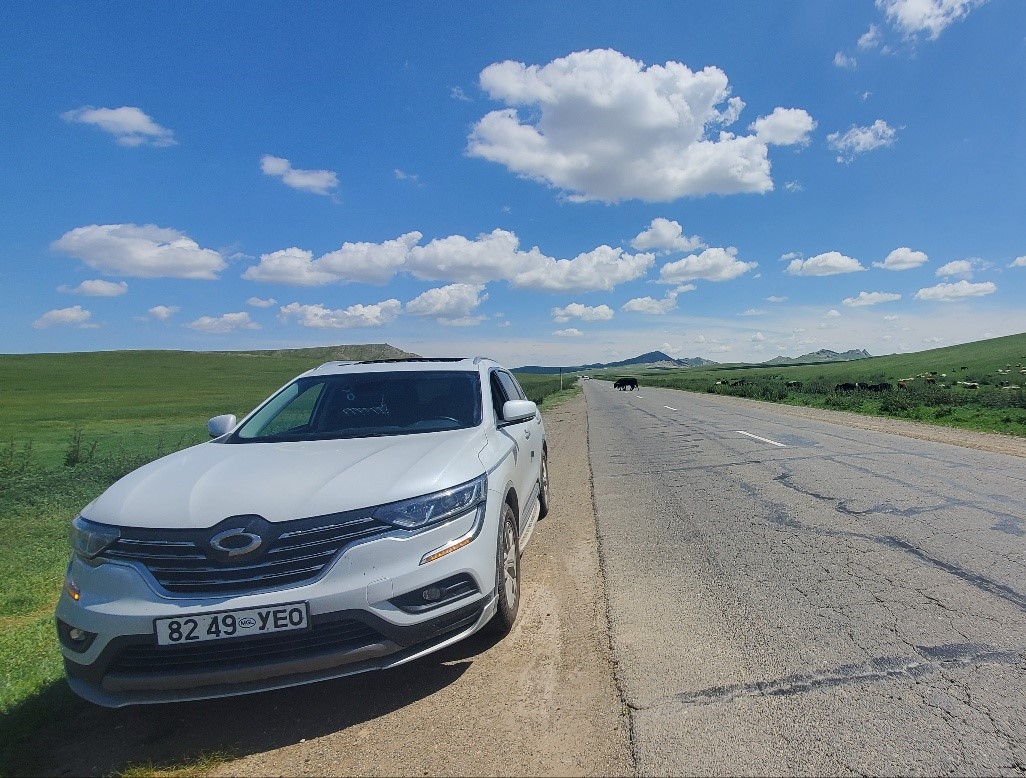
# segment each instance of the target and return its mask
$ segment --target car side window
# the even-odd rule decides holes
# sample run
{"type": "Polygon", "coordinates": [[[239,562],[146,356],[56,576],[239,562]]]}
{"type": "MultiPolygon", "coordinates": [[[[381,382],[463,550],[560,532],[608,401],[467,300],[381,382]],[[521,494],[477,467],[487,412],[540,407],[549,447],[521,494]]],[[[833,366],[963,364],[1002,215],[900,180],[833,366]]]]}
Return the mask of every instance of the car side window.
{"type": "Polygon", "coordinates": [[[495,415],[496,421],[501,422],[503,418],[502,413],[502,407],[507,398],[503,387],[499,379],[496,371],[492,371],[490,375],[490,389],[492,401],[492,405],[495,415]]]}
{"type": "Polygon", "coordinates": [[[511,375],[503,371],[495,371],[504,390],[507,400],[527,399],[519,385],[511,375]]]}

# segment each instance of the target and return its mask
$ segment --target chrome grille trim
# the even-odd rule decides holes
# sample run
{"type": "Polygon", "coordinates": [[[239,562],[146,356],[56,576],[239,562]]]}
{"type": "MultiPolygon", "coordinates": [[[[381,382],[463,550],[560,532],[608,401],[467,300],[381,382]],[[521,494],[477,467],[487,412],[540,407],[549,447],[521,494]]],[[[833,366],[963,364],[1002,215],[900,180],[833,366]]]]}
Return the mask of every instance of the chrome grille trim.
{"type": "Polygon", "coordinates": [[[192,596],[239,594],[304,584],[313,580],[346,549],[359,542],[395,531],[394,527],[369,517],[365,510],[277,523],[263,522],[264,546],[249,559],[224,559],[211,549],[209,541],[220,529],[237,525],[242,517],[231,517],[206,530],[158,530],[122,527],[120,539],[103,554],[108,559],[133,563],[145,568],[161,588],[168,593],[192,596]]]}

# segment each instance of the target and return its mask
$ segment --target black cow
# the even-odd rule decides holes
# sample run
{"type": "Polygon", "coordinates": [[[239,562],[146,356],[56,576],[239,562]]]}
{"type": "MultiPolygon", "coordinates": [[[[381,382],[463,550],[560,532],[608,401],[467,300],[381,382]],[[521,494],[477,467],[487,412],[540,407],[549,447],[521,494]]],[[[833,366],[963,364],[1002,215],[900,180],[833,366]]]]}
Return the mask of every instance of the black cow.
{"type": "Polygon", "coordinates": [[[627,378],[619,378],[614,384],[614,388],[623,391],[627,391],[628,387],[632,391],[638,388],[638,383],[637,378],[629,377],[627,378]]]}
{"type": "Polygon", "coordinates": [[[860,385],[856,382],[857,383],[843,383],[835,385],[835,392],[851,392],[856,391],[860,389],[860,385]]]}

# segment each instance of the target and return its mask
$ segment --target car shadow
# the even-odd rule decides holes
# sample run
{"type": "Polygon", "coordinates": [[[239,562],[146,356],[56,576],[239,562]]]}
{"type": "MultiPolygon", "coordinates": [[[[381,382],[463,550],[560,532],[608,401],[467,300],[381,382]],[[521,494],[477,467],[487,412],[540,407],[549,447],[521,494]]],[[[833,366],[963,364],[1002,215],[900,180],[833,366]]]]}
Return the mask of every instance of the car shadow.
{"type": "Polygon", "coordinates": [[[280,748],[365,723],[435,694],[458,680],[469,669],[476,657],[496,645],[498,638],[480,633],[448,648],[400,667],[280,690],[214,700],[108,709],[78,699],[63,680],[53,682],[4,716],[3,727],[11,737],[0,755],[0,775],[102,776],[121,773],[131,766],[143,764],[158,769],[186,764],[204,754],[221,752],[236,758],[280,748]]]}

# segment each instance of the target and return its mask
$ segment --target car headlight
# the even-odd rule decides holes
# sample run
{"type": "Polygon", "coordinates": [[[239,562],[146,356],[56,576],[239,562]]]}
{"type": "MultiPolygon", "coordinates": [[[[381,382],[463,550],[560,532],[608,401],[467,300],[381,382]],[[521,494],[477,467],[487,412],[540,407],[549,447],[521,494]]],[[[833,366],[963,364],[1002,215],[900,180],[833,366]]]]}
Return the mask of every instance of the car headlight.
{"type": "Polygon", "coordinates": [[[118,540],[120,536],[119,530],[115,527],[97,524],[78,516],[72,521],[69,539],[72,549],[85,559],[94,559],[118,540]]]}
{"type": "Polygon", "coordinates": [[[485,501],[487,493],[487,477],[483,475],[464,484],[442,491],[415,498],[378,507],[371,514],[373,518],[403,529],[419,529],[455,518],[468,512],[485,501]]]}

